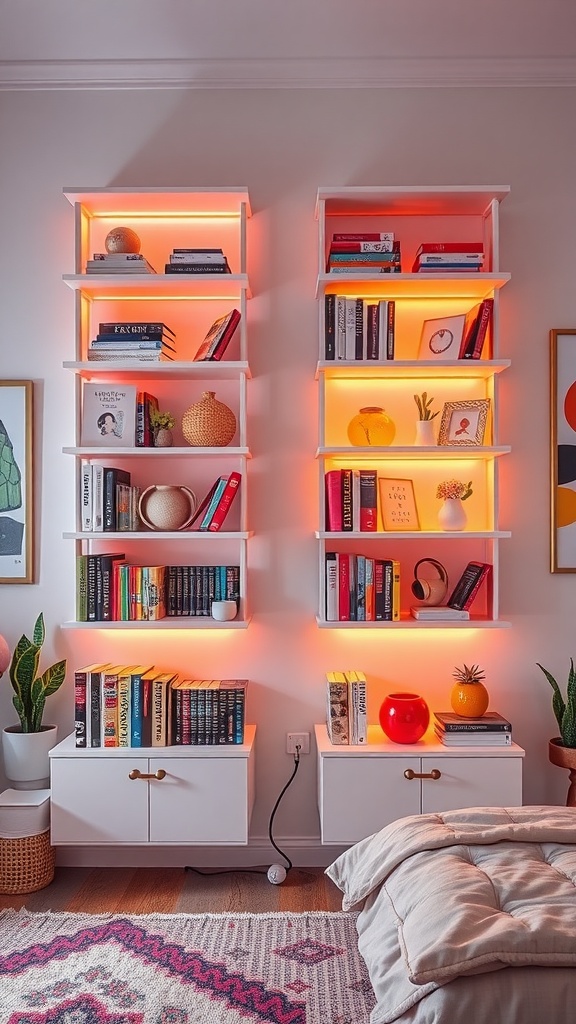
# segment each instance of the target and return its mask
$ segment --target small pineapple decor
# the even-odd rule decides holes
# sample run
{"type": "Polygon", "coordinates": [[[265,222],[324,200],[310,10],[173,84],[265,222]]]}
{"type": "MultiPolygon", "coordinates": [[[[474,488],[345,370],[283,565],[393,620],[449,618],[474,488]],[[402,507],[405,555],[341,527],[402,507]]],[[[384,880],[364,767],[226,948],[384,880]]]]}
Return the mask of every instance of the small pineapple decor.
{"type": "Polygon", "coordinates": [[[489,694],[482,681],[485,677],[483,672],[478,665],[468,666],[464,664],[462,668],[456,668],[453,675],[456,680],[451,692],[451,705],[454,712],[462,717],[473,718],[482,717],[488,709],[489,701],[489,694]]]}

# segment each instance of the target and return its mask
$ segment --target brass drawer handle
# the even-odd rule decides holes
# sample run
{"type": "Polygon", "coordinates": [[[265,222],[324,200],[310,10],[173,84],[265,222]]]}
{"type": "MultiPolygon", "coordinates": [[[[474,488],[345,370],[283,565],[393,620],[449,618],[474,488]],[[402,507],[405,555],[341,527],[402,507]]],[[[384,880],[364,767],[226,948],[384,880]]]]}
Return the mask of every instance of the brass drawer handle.
{"type": "Polygon", "coordinates": [[[410,781],[414,779],[428,779],[437,780],[441,778],[441,771],[437,769],[433,769],[430,773],[417,773],[410,769],[406,769],[404,772],[404,777],[410,781]]]}
{"type": "Polygon", "coordinates": [[[141,773],[139,769],[134,769],[129,772],[129,779],[131,780],[144,779],[142,780],[151,779],[161,780],[164,779],[167,773],[164,769],[160,769],[153,773],[148,774],[144,773],[141,773]]]}

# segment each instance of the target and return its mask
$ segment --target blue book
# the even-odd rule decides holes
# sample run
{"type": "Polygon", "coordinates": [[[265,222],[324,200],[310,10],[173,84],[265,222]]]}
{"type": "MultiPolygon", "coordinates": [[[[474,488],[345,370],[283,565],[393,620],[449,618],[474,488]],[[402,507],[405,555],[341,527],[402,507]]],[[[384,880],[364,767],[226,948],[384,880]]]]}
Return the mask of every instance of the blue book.
{"type": "Polygon", "coordinates": [[[151,670],[151,666],[136,666],[131,673],[131,726],[130,747],[142,747],[143,699],[142,675],[151,670]]]}
{"type": "Polygon", "coordinates": [[[228,481],[228,476],[221,476],[216,484],[211,498],[208,504],[203,518],[199,527],[200,530],[207,530],[228,481]]]}

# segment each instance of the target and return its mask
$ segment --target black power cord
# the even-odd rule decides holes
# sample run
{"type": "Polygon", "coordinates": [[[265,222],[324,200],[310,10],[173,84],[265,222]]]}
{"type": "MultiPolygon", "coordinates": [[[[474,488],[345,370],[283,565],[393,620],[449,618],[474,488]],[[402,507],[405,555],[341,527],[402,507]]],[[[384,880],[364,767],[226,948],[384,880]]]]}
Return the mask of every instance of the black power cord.
{"type": "Polygon", "coordinates": [[[296,776],[299,767],[301,746],[297,744],[294,756],[294,767],[291,775],[281,791],[275,803],[269,818],[268,832],[269,840],[276,851],[286,862],[286,868],[279,864],[273,864],[270,868],[220,869],[206,872],[189,865],[185,866],[184,871],[192,872],[204,877],[229,874],[248,873],[266,874],[269,880],[274,884],[281,884],[293,866],[292,861],[279,847],[273,838],[273,824],[275,816],[284,795],[296,776]]]}

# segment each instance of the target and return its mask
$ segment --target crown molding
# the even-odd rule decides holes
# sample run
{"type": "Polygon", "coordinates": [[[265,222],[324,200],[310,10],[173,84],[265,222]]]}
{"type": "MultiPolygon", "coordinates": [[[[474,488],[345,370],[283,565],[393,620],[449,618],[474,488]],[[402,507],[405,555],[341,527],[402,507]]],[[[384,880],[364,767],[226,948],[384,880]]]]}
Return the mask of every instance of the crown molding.
{"type": "Polygon", "coordinates": [[[128,59],[24,61],[0,61],[0,91],[139,89],[321,89],[440,87],[576,87],[576,57],[550,58],[513,58],[413,57],[353,59],[349,58],[227,59],[128,59]]]}

